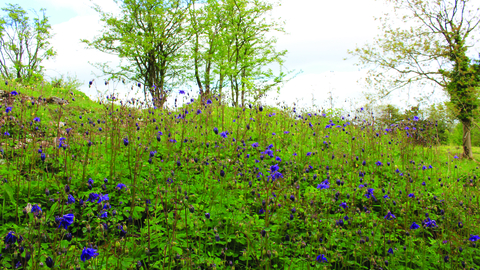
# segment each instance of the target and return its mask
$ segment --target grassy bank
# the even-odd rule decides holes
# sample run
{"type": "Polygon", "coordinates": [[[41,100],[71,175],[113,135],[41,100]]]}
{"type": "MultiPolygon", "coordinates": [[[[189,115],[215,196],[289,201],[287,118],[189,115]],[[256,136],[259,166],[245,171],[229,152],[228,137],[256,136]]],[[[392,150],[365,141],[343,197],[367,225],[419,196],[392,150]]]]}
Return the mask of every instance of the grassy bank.
{"type": "Polygon", "coordinates": [[[194,100],[180,109],[170,110],[146,108],[134,101],[119,101],[112,97],[95,103],[74,90],[30,88],[26,89],[10,86],[8,96],[2,100],[1,173],[0,199],[2,203],[0,231],[6,245],[1,251],[0,268],[34,269],[53,266],[62,269],[377,269],[459,269],[480,266],[479,241],[479,171],[476,162],[458,159],[446,148],[421,144],[429,139],[429,122],[407,121],[398,126],[379,129],[369,125],[368,113],[360,112],[355,116],[334,118],[319,112],[299,111],[292,107],[268,108],[258,104],[241,108],[230,108],[214,97],[204,103],[194,100]],[[57,95],[70,103],[61,106],[47,103],[48,95],[57,95]]]}

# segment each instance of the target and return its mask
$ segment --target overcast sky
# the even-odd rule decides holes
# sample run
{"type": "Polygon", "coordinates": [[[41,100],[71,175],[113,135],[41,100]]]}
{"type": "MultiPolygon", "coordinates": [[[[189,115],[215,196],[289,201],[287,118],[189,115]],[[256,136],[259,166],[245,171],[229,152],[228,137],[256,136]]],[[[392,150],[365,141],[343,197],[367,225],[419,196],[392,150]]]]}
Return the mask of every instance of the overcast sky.
{"type": "MultiPolygon", "coordinates": [[[[299,75],[289,82],[282,88],[279,100],[285,101],[289,104],[298,99],[305,106],[311,106],[313,97],[318,105],[326,104],[329,92],[333,93],[336,107],[345,106],[345,100],[360,100],[361,94],[365,89],[356,82],[364,76],[365,72],[354,65],[356,60],[348,55],[347,51],[372,40],[378,33],[378,23],[374,21],[374,16],[381,16],[387,8],[382,1],[366,0],[282,0],[280,7],[275,8],[271,15],[285,21],[285,29],[288,34],[278,36],[277,49],[288,50],[285,65],[286,70],[303,71],[299,75]]],[[[83,84],[81,90],[93,97],[96,93],[94,88],[88,89],[88,81],[96,78],[94,74],[101,75],[100,71],[87,62],[98,62],[117,61],[116,57],[90,49],[85,49],[85,44],[80,43],[80,39],[90,39],[99,34],[102,26],[97,13],[91,8],[92,2],[88,0],[15,0],[10,1],[0,0],[0,6],[5,7],[6,3],[20,4],[26,10],[39,10],[45,8],[55,35],[51,43],[58,54],[55,59],[45,62],[46,74],[52,77],[58,77],[62,74],[75,75],[83,84]]],[[[102,6],[104,11],[115,13],[119,10],[113,0],[92,0],[102,6]]],[[[103,84],[105,79],[96,79],[98,89],[103,91],[108,89],[103,84]]],[[[407,100],[403,100],[402,104],[413,101],[411,97],[407,100]]],[[[119,85],[120,91],[124,87],[119,85]]],[[[110,85],[110,91],[114,85],[110,85]]]]}

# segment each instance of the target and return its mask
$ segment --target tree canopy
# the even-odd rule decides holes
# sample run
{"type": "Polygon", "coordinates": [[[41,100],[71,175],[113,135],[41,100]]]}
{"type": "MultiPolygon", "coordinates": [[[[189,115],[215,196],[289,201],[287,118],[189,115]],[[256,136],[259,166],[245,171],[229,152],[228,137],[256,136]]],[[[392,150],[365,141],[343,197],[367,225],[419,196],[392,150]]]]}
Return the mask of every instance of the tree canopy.
{"type": "Polygon", "coordinates": [[[29,80],[35,77],[42,77],[43,67],[40,62],[47,60],[56,55],[48,40],[52,38],[51,27],[45,14],[45,9],[41,9],[42,17],[33,18],[33,25],[28,17],[26,11],[17,4],[9,4],[1,10],[8,14],[0,18],[0,72],[3,77],[8,79],[29,80]]]}
{"type": "Polygon", "coordinates": [[[156,106],[162,107],[173,89],[190,84],[195,84],[202,96],[213,94],[222,95],[222,89],[229,88],[235,105],[244,104],[246,96],[253,96],[254,100],[282,82],[286,75],[283,71],[276,75],[268,66],[274,63],[283,64],[283,57],[287,51],[275,51],[275,38],[267,37],[267,33],[275,31],[283,32],[280,24],[266,19],[266,14],[274,7],[270,2],[259,0],[209,0],[203,1],[163,0],[159,1],[147,0],[124,0],[119,2],[122,13],[120,17],[104,12],[99,5],[95,5],[95,10],[101,14],[101,21],[105,23],[105,28],[101,35],[91,41],[82,40],[87,46],[104,52],[118,55],[122,59],[127,60],[127,64],[121,65],[119,70],[113,69],[106,64],[96,64],[104,73],[115,79],[123,78],[143,84],[145,95],[149,93],[156,106]]]}
{"type": "Polygon", "coordinates": [[[372,44],[368,44],[348,52],[359,58],[359,65],[374,67],[368,73],[367,83],[378,91],[380,97],[384,97],[396,90],[415,83],[422,84],[429,83],[439,86],[444,89],[455,109],[457,117],[462,123],[464,127],[464,157],[472,158],[470,134],[474,112],[478,105],[478,88],[480,80],[478,65],[471,56],[471,48],[478,44],[473,34],[478,31],[478,26],[480,22],[479,9],[471,0],[437,0],[433,1],[411,0],[387,0],[394,8],[394,16],[387,14],[382,18],[378,19],[381,23],[382,34],[375,38],[372,44]],[[398,19],[402,22],[402,27],[398,27],[398,19]]]}

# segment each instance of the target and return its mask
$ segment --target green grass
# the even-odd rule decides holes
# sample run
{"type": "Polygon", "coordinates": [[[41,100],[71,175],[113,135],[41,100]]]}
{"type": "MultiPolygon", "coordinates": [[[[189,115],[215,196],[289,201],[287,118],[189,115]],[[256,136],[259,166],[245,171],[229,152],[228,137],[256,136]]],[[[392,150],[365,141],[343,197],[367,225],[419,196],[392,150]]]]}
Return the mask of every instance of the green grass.
{"type": "Polygon", "coordinates": [[[12,242],[12,232],[23,237],[23,242],[14,241],[1,251],[0,269],[39,269],[49,256],[59,270],[77,266],[81,269],[353,269],[460,269],[480,266],[479,241],[471,241],[471,235],[480,235],[478,166],[476,162],[453,158],[458,150],[443,146],[420,146],[416,142],[429,141],[432,134],[414,127],[429,126],[425,121],[406,121],[389,131],[373,127],[363,120],[368,112],[346,119],[292,108],[268,108],[255,104],[250,108],[231,108],[213,98],[209,106],[197,101],[172,111],[115,104],[110,100],[95,103],[74,89],[37,86],[32,88],[10,87],[22,93],[3,100],[2,128],[1,135],[0,190],[0,234],[6,242],[12,242]],[[32,105],[29,97],[50,96],[76,99],[63,107],[38,103],[32,105]],[[99,255],[84,262],[80,260],[83,248],[94,248],[99,255]],[[59,227],[65,214],[73,214],[76,220],[65,229],[59,227]],[[32,212],[28,204],[41,206],[42,212],[32,212]],[[420,229],[410,229],[413,222],[420,225],[420,229]],[[325,255],[327,262],[315,259],[325,255]],[[76,200],[69,204],[69,196],[76,200]],[[11,112],[4,111],[11,106],[11,112]]]}

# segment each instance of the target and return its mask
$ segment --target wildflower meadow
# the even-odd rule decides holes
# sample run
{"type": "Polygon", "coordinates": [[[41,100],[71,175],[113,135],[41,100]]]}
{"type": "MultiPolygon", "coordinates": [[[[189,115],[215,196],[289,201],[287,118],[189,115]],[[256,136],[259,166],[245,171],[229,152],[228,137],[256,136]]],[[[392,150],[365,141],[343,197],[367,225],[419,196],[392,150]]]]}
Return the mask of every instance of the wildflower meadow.
{"type": "Polygon", "coordinates": [[[435,123],[417,116],[389,126],[379,124],[371,113],[361,109],[342,115],[316,109],[300,109],[291,104],[280,104],[275,107],[254,103],[236,107],[220,96],[199,96],[183,91],[176,94],[186,102],[178,107],[157,108],[138,100],[109,95],[93,101],[77,90],[49,85],[26,86],[5,82],[1,101],[0,170],[0,235],[3,241],[0,253],[0,269],[480,269],[479,172],[477,161],[461,159],[438,148],[435,123]]]}

